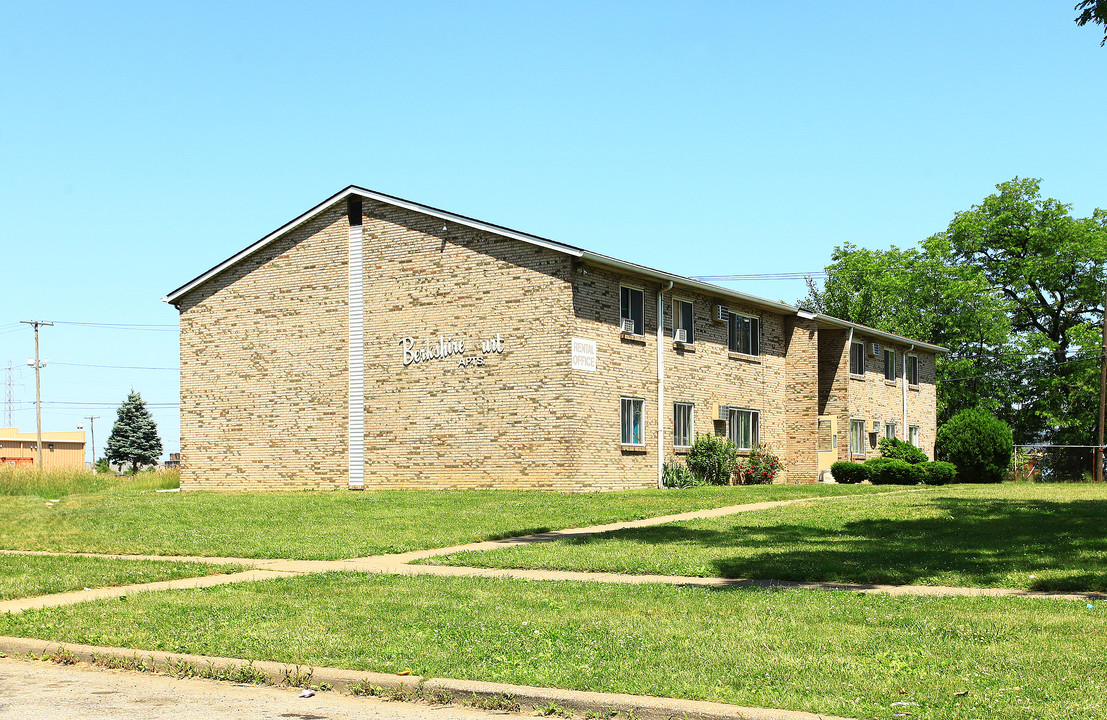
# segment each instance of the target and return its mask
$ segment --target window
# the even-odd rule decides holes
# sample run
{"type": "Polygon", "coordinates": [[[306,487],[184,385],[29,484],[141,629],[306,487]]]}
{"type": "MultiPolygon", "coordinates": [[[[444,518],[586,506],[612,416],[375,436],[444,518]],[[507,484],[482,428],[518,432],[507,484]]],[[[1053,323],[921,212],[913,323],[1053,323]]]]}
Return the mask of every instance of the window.
{"type": "Polygon", "coordinates": [[[909,385],[919,385],[919,366],[918,357],[914,355],[907,355],[907,380],[909,385]]]}
{"type": "Polygon", "coordinates": [[[694,435],[693,408],[695,407],[690,403],[674,403],[674,433],[673,444],[675,448],[687,448],[691,447],[694,435]]]}
{"type": "Polygon", "coordinates": [[[644,400],[637,398],[632,398],[624,397],[620,399],[621,405],[621,445],[643,445],[642,421],[644,400]]]}
{"type": "Polygon", "coordinates": [[[897,436],[897,428],[896,423],[892,422],[885,422],[885,428],[884,437],[886,438],[895,439],[897,436]]]}
{"type": "Polygon", "coordinates": [[[692,302],[681,300],[674,300],[673,305],[673,318],[674,340],[678,330],[685,330],[686,336],[683,342],[690,344],[694,342],[694,306],[692,302]]]}
{"type": "Polygon", "coordinates": [[[759,318],[741,315],[732,312],[729,316],[729,351],[758,357],[760,353],[759,345],[760,325],[759,318]]]}
{"type": "Polygon", "coordinates": [[[850,450],[853,455],[865,455],[865,444],[864,440],[865,430],[865,420],[850,420],[850,450]]]}
{"type": "Polygon", "coordinates": [[[729,437],[739,450],[750,450],[759,443],[759,412],[754,410],[748,410],[732,408],[729,411],[729,437]]]}
{"type": "Polygon", "coordinates": [[[863,342],[852,342],[850,350],[850,374],[857,375],[863,376],[865,373],[865,350],[863,342]]]}
{"type": "Polygon", "coordinates": [[[621,302],[620,320],[629,320],[633,322],[633,335],[644,335],[644,294],[642,290],[624,286],[620,288],[621,302]]]}
{"type": "Polygon", "coordinates": [[[895,350],[884,349],[884,370],[885,380],[892,382],[896,381],[895,350]]]}
{"type": "Polygon", "coordinates": [[[912,445],[916,447],[920,447],[919,434],[919,426],[915,425],[909,426],[909,431],[908,442],[912,445]]]}

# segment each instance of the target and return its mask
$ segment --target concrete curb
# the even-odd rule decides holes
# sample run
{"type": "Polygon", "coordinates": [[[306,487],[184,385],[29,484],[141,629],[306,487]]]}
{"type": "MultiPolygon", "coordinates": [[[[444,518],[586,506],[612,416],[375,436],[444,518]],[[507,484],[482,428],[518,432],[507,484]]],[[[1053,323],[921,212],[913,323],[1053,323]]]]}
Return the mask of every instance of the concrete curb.
{"type": "Polygon", "coordinates": [[[479,706],[483,703],[500,710],[506,698],[517,702],[521,711],[555,705],[582,715],[591,712],[603,717],[619,714],[641,720],[670,720],[675,717],[690,720],[851,720],[843,717],[798,711],[743,707],[721,703],[621,694],[556,689],[496,683],[389,674],[324,667],[312,667],[273,662],[96,646],[0,636],[0,651],[12,657],[63,657],[124,670],[168,672],[186,663],[203,676],[219,679],[221,674],[232,674],[245,668],[268,684],[302,687],[328,685],[335,690],[351,694],[371,694],[403,700],[426,699],[434,703],[453,702],[479,706]]]}

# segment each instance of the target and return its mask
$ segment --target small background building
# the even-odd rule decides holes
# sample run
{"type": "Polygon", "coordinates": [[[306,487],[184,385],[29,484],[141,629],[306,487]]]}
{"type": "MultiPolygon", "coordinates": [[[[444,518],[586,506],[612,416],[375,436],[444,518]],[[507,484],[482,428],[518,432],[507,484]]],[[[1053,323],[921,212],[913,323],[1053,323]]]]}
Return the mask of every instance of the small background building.
{"type": "MultiPolygon", "coordinates": [[[[42,452],[43,466],[44,470],[63,469],[83,469],[85,465],[85,431],[42,432],[42,452]]],[[[0,428],[0,464],[33,467],[37,456],[37,441],[35,432],[20,433],[17,428],[0,428]]]]}

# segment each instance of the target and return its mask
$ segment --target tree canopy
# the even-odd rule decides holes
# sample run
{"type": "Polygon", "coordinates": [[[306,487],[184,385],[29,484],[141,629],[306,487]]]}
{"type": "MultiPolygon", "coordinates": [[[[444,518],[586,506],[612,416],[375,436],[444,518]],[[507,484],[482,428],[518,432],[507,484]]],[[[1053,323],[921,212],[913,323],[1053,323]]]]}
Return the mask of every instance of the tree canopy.
{"type": "Polygon", "coordinates": [[[998,192],[953,217],[947,229],[908,249],[868,250],[847,244],[834,250],[823,287],[810,282],[804,304],[820,312],[947,347],[951,352],[938,360],[939,422],[943,422],[962,409],[980,407],[993,411],[1013,427],[1016,442],[1053,442],[1061,444],[1089,444],[1095,432],[1101,333],[1107,254],[1107,213],[1097,208],[1089,218],[1072,218],[1069,205],[1041,196],[1039,179],[1016,179],[996,185],[998,192]]]}
{"type": "Polygon", "coordinates": [[[162,446],[155,423],[139,393],[132,391],[117,412],[117,417],[105,448],[105,456],[109,461],[120,463],[131,462],[133,472],[137,472],[142,465],[154,465],[162,453],[162,446]]]}
{"type": "Polygon", "coordinates": [[[1083,26],[1089,23],[1098,24],[1105,28],[1104,38],[1101,42],[1101,47],[1107,44],[1107,0],[1081,0],[1073,9],[1079,12],[1074,22],[1079,26],[1083,26]]]}

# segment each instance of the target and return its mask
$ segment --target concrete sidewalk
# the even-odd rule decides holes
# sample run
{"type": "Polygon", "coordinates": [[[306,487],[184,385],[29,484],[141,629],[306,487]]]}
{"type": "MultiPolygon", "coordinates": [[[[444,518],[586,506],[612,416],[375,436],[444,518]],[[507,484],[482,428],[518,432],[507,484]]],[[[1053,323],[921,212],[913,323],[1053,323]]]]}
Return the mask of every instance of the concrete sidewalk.
{"type": "MultiPolygon", "coordinates": [[[[426,565],[412,565],[416,561],[468,551],[480,552],[641,527],[758,511],[801,503],[833,501],[858,497],[847,495],[753,503],[577,528],[571,528],[491,541],[484,541],[447,547],[341,560],[308,560],[189,556],[163,556],[0,550],[0,554],[17,555],[65,556],[219,564],[237,564],[251,569],[240,573],[189,578],[126,586],[90,589],[37,597],[0,601],[0,613],[86,602],[144,592],[205,587],[306,574],[340,571],[411,576],[426,575],[445,577],[482,577],[547,581],[569,581],[626,584],[663,584],[720,588],[740,588],[747,587],[841,591],[892,595],[1026,597],[1066,600],[1107,600],[1107,593],[1091,592],[1066,593],[997,588],[866,584],[654,575],[631,575],[616,573],[426,565]]],[[[885,495],[919,490],[899,490],[885,495]]]]}

